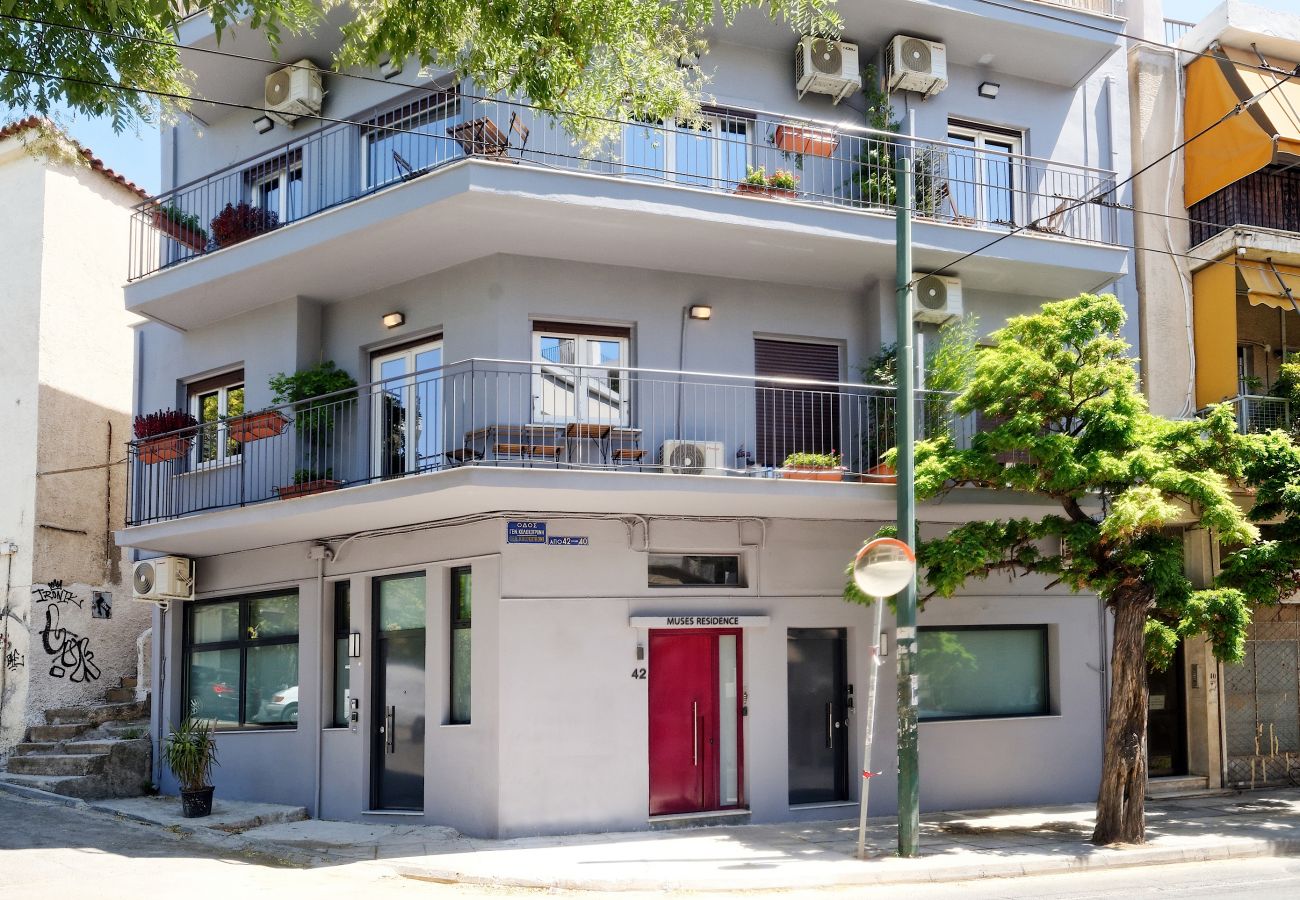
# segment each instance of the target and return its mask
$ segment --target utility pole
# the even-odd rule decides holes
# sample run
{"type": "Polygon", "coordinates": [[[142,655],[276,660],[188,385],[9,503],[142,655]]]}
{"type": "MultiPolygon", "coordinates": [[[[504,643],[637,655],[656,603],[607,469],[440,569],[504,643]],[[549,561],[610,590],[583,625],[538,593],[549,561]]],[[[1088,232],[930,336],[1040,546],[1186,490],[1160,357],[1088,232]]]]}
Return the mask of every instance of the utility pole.
{"type": "MultiPolygon", "coordinates": [[[[910,139],[904,141],[898,155],[896,210],[896,308],[897,312],[896,483],[898,539],[915,550],[915,498],[914,465],[915,415],[912,293],[912,254],[911,209],[914,193],[913,148],[910,139]]],[[[896,597],[896,630],[898,709],[898,855],[907,859],[918,854],[919,814],[918,735],[917,730],[917,677],[914,672],[916,635],[916,579],[914,574],[896,597]]],[[[907,125],[908,138],[914,133],[910,114],[907,125]]]]}

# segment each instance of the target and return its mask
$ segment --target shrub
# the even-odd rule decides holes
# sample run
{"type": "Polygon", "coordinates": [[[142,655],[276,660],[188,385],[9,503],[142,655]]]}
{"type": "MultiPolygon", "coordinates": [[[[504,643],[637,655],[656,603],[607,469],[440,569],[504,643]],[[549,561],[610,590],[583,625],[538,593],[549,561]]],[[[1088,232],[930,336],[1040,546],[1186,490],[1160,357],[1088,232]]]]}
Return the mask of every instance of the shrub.
{"type": "Polygon", "coordinates": [[[279,224],[278,215],[274,212],[244,203],[233,205],[229,203],[214,217],[211,223],[212,237],[218,247],[227,247],[257,235],[276,228],[279,224]]]}
{"type": "Polygon", "coordinates": [[[212,727],[210,722],[189,716],[173,729],[161,746],[163,759],[176,778],[182,791],[196,791],[210,786],[212,767],[217,764],[215,742],[211,736],[212,727]]]}
{"type": "Polygon", "coordinates": [[[786,468],[836,468],[842,464],[840,454],[833,450],[828,453],[804,452],[793,452],[788,455],[782,465],[786,468]]]}
{"type": "Polygon", "coordinates": [[[136,416],[133,425],[134,436],[138,439],[146,439],[188,428],[196,427],[198,423],[194,416],[187,412],[170,409],[165,409],[160,411],[136,416]]]}

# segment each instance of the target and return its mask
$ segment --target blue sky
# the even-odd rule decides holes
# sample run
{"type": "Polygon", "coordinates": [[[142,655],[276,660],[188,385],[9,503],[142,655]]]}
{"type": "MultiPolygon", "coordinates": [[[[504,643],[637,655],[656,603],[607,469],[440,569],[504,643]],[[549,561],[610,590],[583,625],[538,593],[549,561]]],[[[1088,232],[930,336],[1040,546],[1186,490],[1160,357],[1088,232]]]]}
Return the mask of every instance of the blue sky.
{"type": "MultiPolygon", "coordinates": [[[[121,172],[152,194],[159,190],[159,139],[156,131],[143,127],[139,133],[114,134],[109,122],[63,115],[59,118],[76,139],[96,153],[108,166],[121,172]]],[[[1222,0],[1164,0],[1164,12],[1167,17],[1196,22],[1222,0]]],[[[1300,0],[1253,0],[1259,5],[1300,14],[1300,0]]],[[[0,105],[0,123],[14,117],[0,105]]]]}

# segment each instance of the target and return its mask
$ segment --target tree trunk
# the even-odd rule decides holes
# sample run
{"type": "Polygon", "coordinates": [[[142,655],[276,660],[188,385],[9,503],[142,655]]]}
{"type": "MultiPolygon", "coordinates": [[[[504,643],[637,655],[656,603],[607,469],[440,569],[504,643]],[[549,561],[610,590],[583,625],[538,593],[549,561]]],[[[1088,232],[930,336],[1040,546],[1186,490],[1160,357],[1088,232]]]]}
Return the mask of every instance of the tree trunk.
{"type": "Polygon", "coordinates": [[[1105,732],[1103,761],[1093,842],[1101,845],[1118,842],[1140,844],[1145,842],[1144,800],[1147,783],[1147,754],[1146,749],[1148,698],[1144,627],[1150,603],[1144,596],[1121,596],[1114,604],[1115,630],[1111,659],[1111,692],[1105,732]]]}

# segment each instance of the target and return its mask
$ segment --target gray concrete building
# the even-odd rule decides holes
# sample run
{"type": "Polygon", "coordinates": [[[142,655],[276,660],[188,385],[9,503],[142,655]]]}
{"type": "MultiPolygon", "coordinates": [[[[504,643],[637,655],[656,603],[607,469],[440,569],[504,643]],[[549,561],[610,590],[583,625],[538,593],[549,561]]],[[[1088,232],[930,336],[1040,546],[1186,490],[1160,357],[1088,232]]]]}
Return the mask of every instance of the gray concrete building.
{"type": "MultiPolygon", "coordinates": [[[[1112,2],[849,0],[842,44],[814,48],[758,13],[714,31],[699,64],[711,77],[703,124],[616,122],[603,145],[585,146],[531,107],[428,72],[286,70],[190,51],[199,95],[267,107],[267,114],[201,103],[163,138],[163,193],[141,205],[132,224],[127,308],[141,316],[136,413],[189,409],[198,424],[133,446],[128,524],[117,539],[145,564],[169,556],[193,562],[194,590],[154,591],[158,731],[191,709],[218,722],[217,795],[302,804],[321,817],[382,822],[403,815],[485,836],[641,827],[707,818],[757,822],[852,816],[864,767],[876,772],[872,814],[894,811],[893,729],[882,723],[871,760],[861,758],[872,611],[841,600],[844,567],[862,541],[894,516],[894,484],[879,455],[892,444],[893,393],[860,375],[895,339],[893,160],[899,135],[867,128],[862,80],[882,79],[897,118],[916,122],[916,271],[939,273],[916,316],[931,347],[941,321],[972,313],[982,335],[1054,298],[1111,290],[1136,314],[1128,217],[1102,199],[1131,162],[1125,20],[1112,2]],[[319,380],[287,394],[276,375],[314,371],[328,361],[356,381],[319,380]],[[754,183],[750,170],[788,170],[796,181],[754,183]]],[[[927,810],[1093,799],[1097,788],[1106,687],[1107,620],[1097,599],[1020,578],[926,605],[919,638],[932,663],[921,686],[922,803],[927,810]]],[[[920,510],[922,531],[1026,510],[995,494],[964,492],[920,510]]],[[[315,38],[287,38],[281,58],[326,64],[333,46],[328,27],[315,38]]],[[[967,436],[979,423],[952,418],[936,393],[923,395],[925,428],[967,436]]],[[[208,22],[195,17],[181,31],[184,45],[215,47],[208,22]]],[[[878,720],[893,718],[892,655],[882,669],[878,720]]]]}

